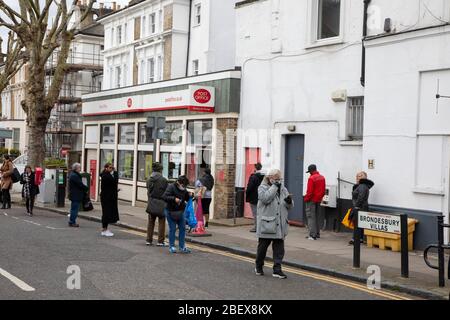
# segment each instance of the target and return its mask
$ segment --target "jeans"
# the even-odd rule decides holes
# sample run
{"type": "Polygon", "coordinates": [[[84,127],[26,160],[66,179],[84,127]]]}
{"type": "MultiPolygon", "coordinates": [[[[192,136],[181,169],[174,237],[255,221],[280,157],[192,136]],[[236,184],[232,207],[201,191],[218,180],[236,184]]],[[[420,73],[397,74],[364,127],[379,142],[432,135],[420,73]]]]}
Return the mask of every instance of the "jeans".
{"type": "Polygon", "coordinates": [[[173,220],[170,215],[169,211],[166,210],[166,216],[169,227],[169,243],[170,247],[175,247],[176,233],[176,229],[178,225],[179,233],[179,245],[180,249],[186,248],[185,247],[185,246],[186,223],[184,213],[182,216],[178,221],[173,220]]]}
{"type": "Polygon", "coordinates": [[[320,229],[318,221],[319,207],[320,203],[309,202],[307,203],[306,204],[306,214],[309,231],[309,236],[315,238],[320,235],[320,229]]]}
{"type": "Polygon", "coordinates": [[[257,270],[262,270],[264,265],[264,261],[266,257],[268,247],[272,242],[273,258],[274,262],[273,267],[274,272],[281,272],[281,264],[284,257],[285,252],[284,245],[284,239],[271,239],[259,238],[258,243],[257,253],[256,262],[255,260],[257,270]]]}
{"type": "Polygon", "coordinates": [[[71,224],[75,224],[78,216],[78,212],[80,207],[81,202],[79,201],[72,201],[71,203],[70,216],[69,223],[71,224]]]}
{"type": "Polygon", "coordinates": [[[257,205],[251,204],[250,205],[251,209],[254,220],[254,228],[256,231],[257,223],[257,205]]]}

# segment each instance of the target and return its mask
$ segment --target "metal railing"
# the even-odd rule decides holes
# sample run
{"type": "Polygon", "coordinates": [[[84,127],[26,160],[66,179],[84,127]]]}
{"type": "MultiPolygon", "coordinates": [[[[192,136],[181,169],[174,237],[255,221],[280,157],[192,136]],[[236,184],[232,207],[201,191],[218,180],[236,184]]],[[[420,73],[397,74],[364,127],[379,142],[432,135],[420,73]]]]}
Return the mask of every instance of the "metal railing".
{"type": "MultiPolygon", "coordinates": [[[[450,225],[444,223],[444,217],[442,216],[437,217],[438,239],[438,244],[434,244],[430,245],[425,249],[424,254],[424,260],[428,267],[439,271],[439,287],[445,287],[445,259],[444,250],[450,250],[450,244],[444,244],[444,228],[450,228],[450,225]],[[437,249],[438,253],[438,266],[435,266],[430,263],[428,257],[428,253],[430,249],[437,249]]],[[[450,262],[449,260],[448,269],[448,279],[450,279],[450,262]]]]}

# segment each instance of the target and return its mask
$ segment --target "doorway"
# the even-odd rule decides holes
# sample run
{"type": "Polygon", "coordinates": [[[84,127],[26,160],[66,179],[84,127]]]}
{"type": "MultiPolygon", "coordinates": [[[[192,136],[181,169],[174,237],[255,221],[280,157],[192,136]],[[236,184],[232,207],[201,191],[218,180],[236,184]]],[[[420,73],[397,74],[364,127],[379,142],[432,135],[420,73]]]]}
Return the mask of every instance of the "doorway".
{"type": "Polygon", "coordinates": [[[289,213],[289,222],[294,225],[304,226],[304,216],[303,193],[304,167],[304,147],[305,139],[304,135],[285,135],[285,185],[289,191],[293,196],[295,206],[289,213]]]}
{"type": "Polygon", "coordinates": [[[85,168],[87,169],[86,172],[91,174],[91,176],[90,195],[91,199],[97,199],[96,194],[97,196],[97,172],[98,168],[97,157],[97,150],[87,150],[86,164],[85,168]]]}
{"type": "MultiPolygon", "coordinates": [[[[245,153],[245,188],[247,185],[250,177],[253,172],[254,172],[255,168],[255,164],[261,162],[261,149],[259,148],[246,148],[245,153]]],[[[251,209],[250,204],[245,201],[244,210],[244,217],[253,219],[253,217],[251,209]]]]}

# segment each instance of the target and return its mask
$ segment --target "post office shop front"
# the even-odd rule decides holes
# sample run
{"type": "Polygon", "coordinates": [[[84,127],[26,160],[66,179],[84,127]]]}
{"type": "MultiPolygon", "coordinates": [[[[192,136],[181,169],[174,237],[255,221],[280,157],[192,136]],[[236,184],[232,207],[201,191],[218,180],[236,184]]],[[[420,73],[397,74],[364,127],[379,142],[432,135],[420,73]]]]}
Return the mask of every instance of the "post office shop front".
{"type": "Polygon", "coordinates": [[[117,169],[119,176],[119,200],[128,201],[134,206],[147,201],[146,181],[151,174],[154,160],[159,161],[163,166],[163,175],[170,180],[175,180],[181,175],[186,175],[193,187],[196,180],[202,176],[205,169],[210,168],[217,183],[213,191],[212,218],[230,218],[233,214],[235,170],[235,139],[226,138],[226,134],[237,129],[240,98],[240,71],[228,71],[200,76],[99,92],[83,96],[83,144],[82,161],[83,171],[91,173],[91,199],[99,200],[99,174],[107,162],[112,163],[117,169]],[[166,123],[162,138],[156,141],[156,152],[154,153],[154,141],[147,133],[147,117],[165,117],[166,123]]]}

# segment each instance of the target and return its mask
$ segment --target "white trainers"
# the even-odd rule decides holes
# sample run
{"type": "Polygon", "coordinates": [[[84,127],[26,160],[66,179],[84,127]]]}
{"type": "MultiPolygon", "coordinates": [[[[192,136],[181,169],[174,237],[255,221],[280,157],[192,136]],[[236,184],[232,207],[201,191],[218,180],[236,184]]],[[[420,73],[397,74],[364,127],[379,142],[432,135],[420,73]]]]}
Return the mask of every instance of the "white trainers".
{"type": "Polygon", "coordinates": [[[113,237],[114,235],[113,233],[108,230],[107,231],[103,231],[101,234],[102,236],[107,237],[113,237]]]}

